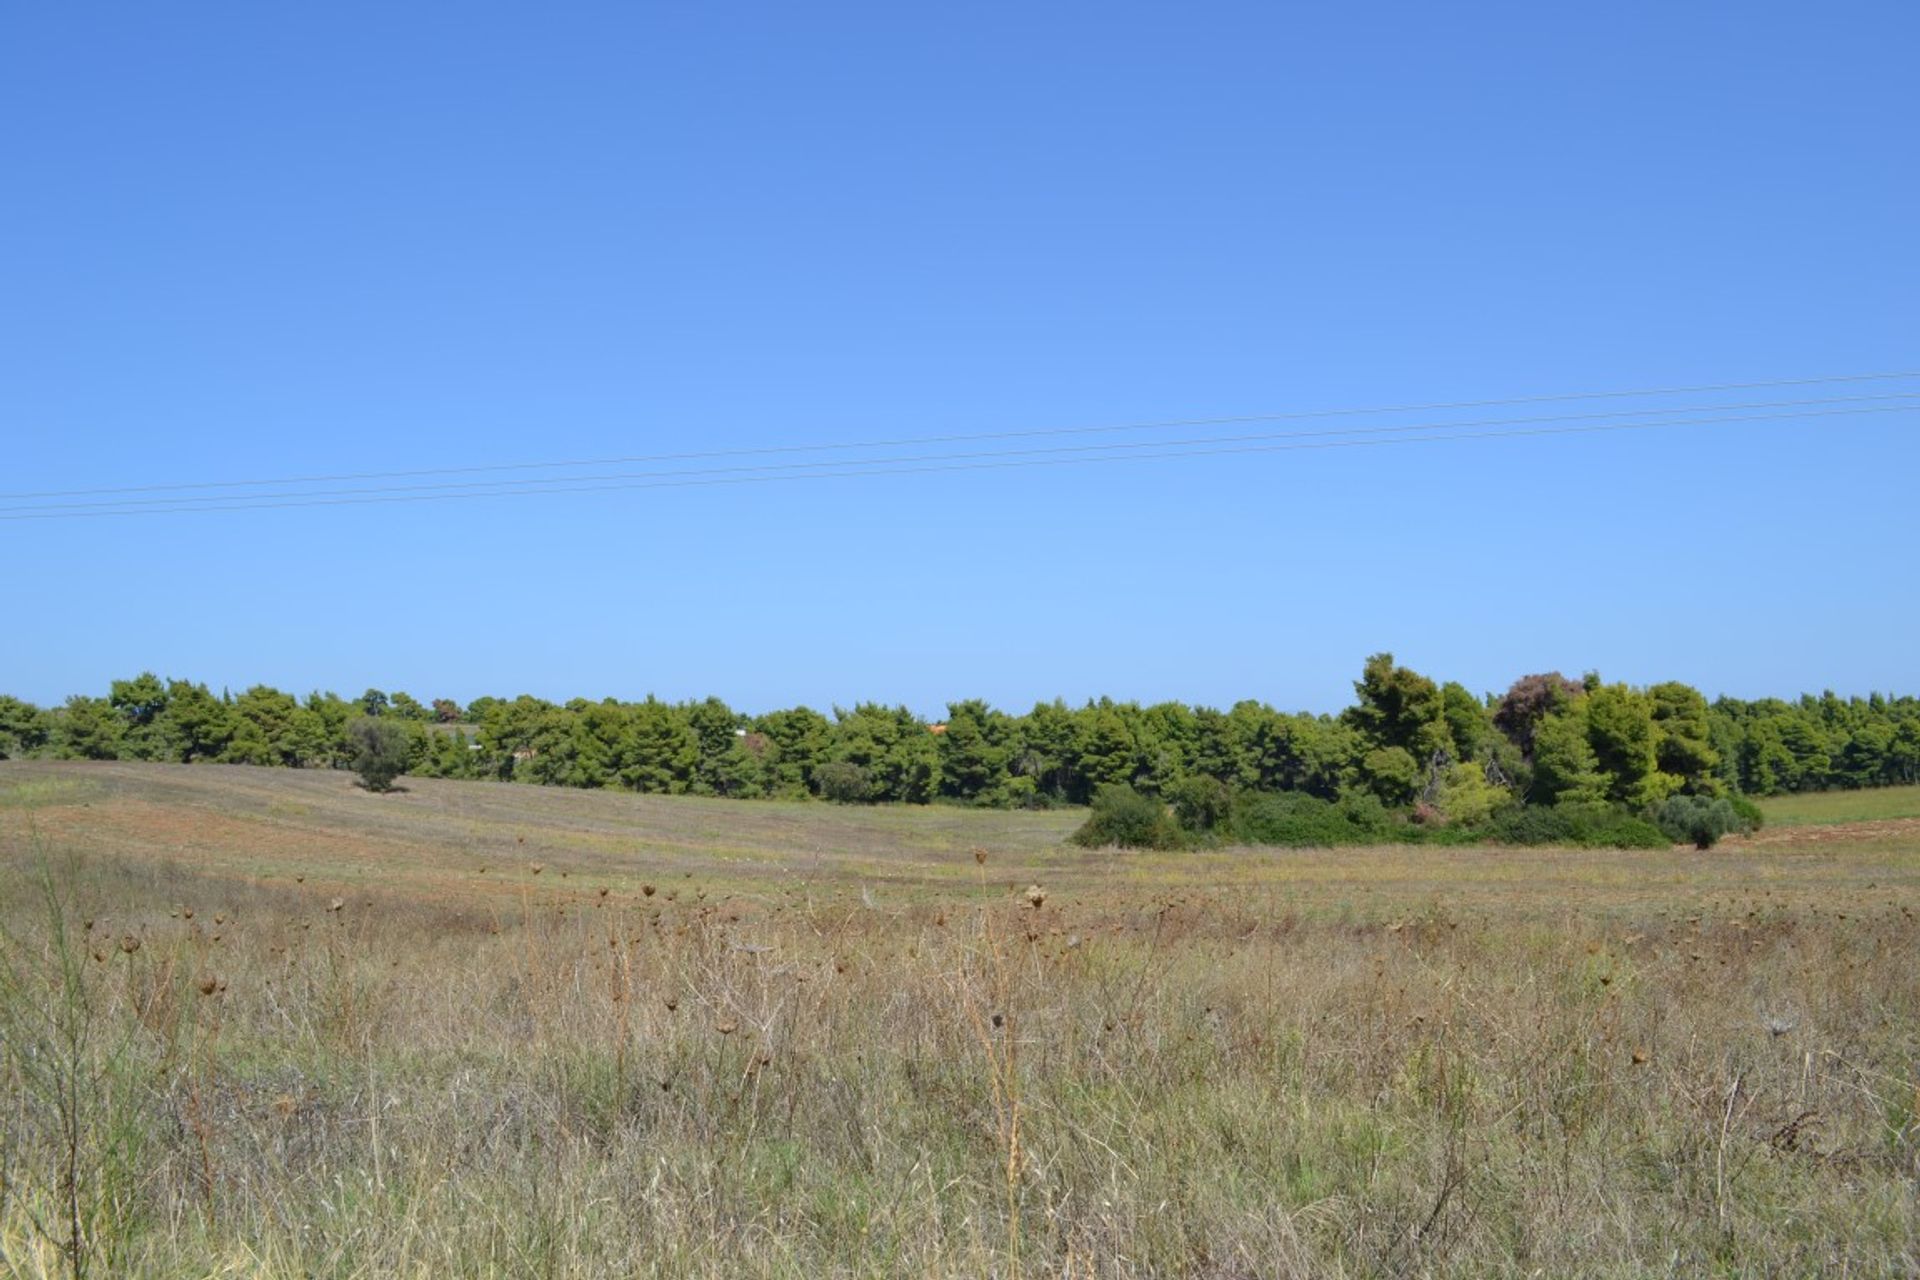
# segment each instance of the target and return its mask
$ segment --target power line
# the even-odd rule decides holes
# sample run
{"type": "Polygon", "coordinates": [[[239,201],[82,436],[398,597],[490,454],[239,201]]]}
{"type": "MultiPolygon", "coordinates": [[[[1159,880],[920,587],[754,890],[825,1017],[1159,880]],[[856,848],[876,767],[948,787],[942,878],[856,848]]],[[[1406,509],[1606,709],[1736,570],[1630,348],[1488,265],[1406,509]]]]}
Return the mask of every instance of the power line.
{"type": "Polygon", "coordinates": [[[767,475],[685,478],[688,473],[658,473],[672,478],[604,484],[573,484],[563,487],[479,493],[470,492],[327,498],[300,498],[290,501],[236,502],[230,505],[183,506],[155,509],[123,509],[0,515],[0,522],[45,519],[93,519],[122,516],[248,511],[317,507],[397,504],[669,488],[709,487],[822,479],[840,479],[1010,469],[1366,447],[1381,447],[1527,437],[1554,437],[1757,421],[1779,421],[1818,417],[1920,412],[1920,404],[1816,412],[1695,419],[1667,422],[1604,423],[1574,426],[1524,428],[1414,437],[1346,439],[1066,458],[1030,458],[907,466],[895,466],[859,471],[816,471],[767,475]]]}
{"type": "Polygon", "coordinates": [[[1623,399],[1915,379],[1920,371],[1892,371],[1807,378],[1570,393],[1391,406],[1356,407],[1152,421],[1107,425],[905,437],[887,439],[617,456],[593,459],[555,460],[403,470],[351,472],[275,478],[258,478],[79,489],[0,492],[0,501],[265,487],[533,470],[545,470],[865,449],[918,447],[925,445],[1160,430],[1408,413],[1422,413],[1610,399],[1623,399]]]}
{"type": "Polygon", "coordinates": [[[215,509],[219,506],[256,507],[267,499],[277,500],[472,491],[472,496],[510,496],[518,488],[530,493],[572,491],[552,486],[631,480],[682,479],[824,470],[837,467],[875,467],[1166,448],[1259,443],[1295,439],[1405,435],[1486,427],[1503,427],[1783,408],[1806,410],[1798,413],[1745,418],[1681,419],[1660,425],[1686,425],[1691,421],[1746,421],[1833,415],[1827,406],[1920,399],[1920,391],[1872,395],[1569,414],[1206,437],[827,461],[757,464],[726,467],[538,478],[299,491],[274,494],[155,498],[0,507],[0,516],[70,512],[133,513],[215,509]]]}

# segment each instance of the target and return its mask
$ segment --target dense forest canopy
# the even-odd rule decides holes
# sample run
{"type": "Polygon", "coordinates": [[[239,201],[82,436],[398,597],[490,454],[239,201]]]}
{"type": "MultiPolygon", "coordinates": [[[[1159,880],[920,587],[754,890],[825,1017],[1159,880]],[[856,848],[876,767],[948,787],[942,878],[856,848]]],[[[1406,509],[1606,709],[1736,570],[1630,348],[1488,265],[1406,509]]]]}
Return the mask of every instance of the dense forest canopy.
{"type": "Polygon", "coordinates": [[[352,724],[362,717],[384,718],[404,728],[409,774],[730,797],[817,797],[848,802],[949,802],[1000,807],[1087,803],[1101,787],[1123,784],[1144,795],[1204,804],[1197,785],[1260,793],[1302,793],[1329,801],[1362,795],[1437,822],[1472,819],[1502,805],[1608,804],[1646,811],[1675,795],[1722,797],[1920,781],[1920,699],[1882,696],[1709,701],[1693,687],[1671,681],[1643,688],[1551,673],[1524,676],[1498,696],[1435,681],[1378,654],[1365,664],[1353,705],[1335,716],[1285,712],[1251,700],[1226,709],[1100,700],[1073,708],[1056,700],[1013,715],[976,700],[949,703],[944,722],[930,724],[904,708],[865,703],[827,715],[804,707],[747,716],[716,698],[684,703],[480,698],[468,705],[370,690],[355,700],[316,691],[303,699],[262,685],[236,695],[149,673],[113,682],[105,697],[76,696],[51,709],[0,695],[0,756],[238,763],[305,768],[349,767],[356,751],[352,724]]]}

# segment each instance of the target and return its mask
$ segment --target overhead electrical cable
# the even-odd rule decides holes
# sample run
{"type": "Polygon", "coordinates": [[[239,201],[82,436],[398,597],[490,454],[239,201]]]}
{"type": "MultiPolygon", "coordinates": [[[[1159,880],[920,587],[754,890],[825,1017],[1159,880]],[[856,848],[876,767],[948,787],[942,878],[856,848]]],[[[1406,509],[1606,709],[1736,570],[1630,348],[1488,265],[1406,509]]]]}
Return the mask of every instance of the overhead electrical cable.
{"type": "Polygon", "coordinates": [[[1429,413],[1594,400],[1627,399],[1870,382],[1920,379],[1920,371],[1891,371],[1804,378],[1569,393],[1390,406],[1351,407],[1136,422],[1095,426],[1046,428],[707,450],[397,470],[344,472],[287,477],[162,483],[148,485],[0,492],[0,501],[283,486],[534,470],[545,470],[885,448],[1017,439],[1153,431],[1272,422],[1413,413],[1429,413]]]}
{"type": "MultiPolygon", "coordinates": [[[[1610,422],[1381,438],[1377,437],[1201,448],[1172,448],[1157,452],[1042,458],[1011,456],[1031,451],[1006,451],[965,456],[990,460],[949,462],[928,458],[885,459],[864,464],[872,469],[853,471],[789,471],[779,474],[709,476],[694,472],[636,473],[660,478],[598,483],[615,477],[585,477],[582,481],[547,481],[552,487],[470,492],[328,497],[295,494],[262,501],[235,499],[227,505],[188,505],[158,508],[64,511],[47,508],[10,508],[18,514],[0,514],[0,521],[103,518],[107,517],[429,502],[669,488],[706,487],[816,479],[839,479],[1024,468],[1348,448],[1381,447],[1527,437],[1552,437],[1739,423],[1920,412],[1920,405],[1911,404],[1645,422],[1610,422]]],[[[1160,442],[1166,446],[1201,442],[1160,442]]]]}
{"type": "MultiPolygon", "coordinates": [[[[251,503],[271,498],[311,498],[487,490],[475,496],[507,495],[519,487],[531,492],[560,490],[533,487],[608,481],[810,471],[839,467],[877,467],[907,463],[948,462],[1060,454],[1088,454],[1161,448],[1267,442],[1276,440],[1377,435],[1402,435],[1464,429],[1782,408],[1813,409],[1839,405],[1920,400],[1920,391],[1876,395],[1633,410],[1365,427],[1357,427],[987,451],[803,462],[750,464],[728,467],[408,485],[295,491],[286,493],[154,498],[133,498],[74,503],[48,503],[0,508],[0,515],[99,510],[171,510],[190,503],[208,506],[251,503]]],[[[1823,416],[1812,412],[1776,416],[1823,416]]],[[[1669,425],[1683,425],[1691,419],[1680,419],[1669,425]]]]}

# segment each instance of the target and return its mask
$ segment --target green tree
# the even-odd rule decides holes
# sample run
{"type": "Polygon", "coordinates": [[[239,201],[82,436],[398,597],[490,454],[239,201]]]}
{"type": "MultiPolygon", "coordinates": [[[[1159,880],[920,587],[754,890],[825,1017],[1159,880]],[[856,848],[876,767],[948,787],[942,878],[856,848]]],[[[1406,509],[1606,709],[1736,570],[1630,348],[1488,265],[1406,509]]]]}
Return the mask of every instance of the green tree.
{"type": "Polygon", "coordinates": [[[179,762],[192,762],[218,759],[228,747],[233,731],[228,708],[203,685],[183,680],[169,682],[166,708],[155,724],[167,745],[168,757],[179,762]]]}
{"type": "Polygon", "coordinates": [[[703,701],[686,706],[681,713],[696,740],[698,757],[688,789],[697,794],[731,796],[735,784],[733,766],[737,764],[736,747],[747,720],[737,714],[720,698],[710,697],[703,701]]]}
{"type": "Polygon", "coordinates": [[[119,750],[125,731],[125,722],[107,699],[75,695],[68,700],[56,718],[55,738],[58,754],[67,759],[111,760],[119,758],[119,750]]]}
{"type": "Polygon", "coordinates": [[[1451,765],[1443,775],[1438,793],[1437,807],[1448,825],[1465,826],[1480,826],[1511,805],[1514,797],[1508,789],[1490,782],[1484,767],[1476,762],[1464,761],[1451,765]]]}
{"type": "Polygon", "coordinates": [[[1423,763],[1440,749],[1458,755],[1447,721],[1445,701],[1439,688],[1432,680],[1408,668],[1396,666],[1392,654],[1383,652],[1368,658],[1361,679],[1354,684],[1357,701],[1341,717],[1364,737],[1370,749],[1401,749],[1423,763]]]}
{"type": "Polygon", "coordinates": [[[291,695],[264,685],[252,687],[234,700],[229,710],[233,731],[223,756],[227,762],[294,767],[330,763],[332,738],[322,717],[317,712],[300,706],[291,695]]]}
{"type": "Polygon", "coordinates": [[[832,744],[832,724],[826,717],[806,706],[769,713],[757,718],[754,728],[771,742],[770,782],[772,793],[792,798],[808,795],[814,788],[814,771],[828,759],[832,744]]]}
{"type": "Polygon", "coordinates": [[[1478,760],[1491,750],[1499,735],[1492,722],[1492,713],[1485,701],[1475,695],[1462,684],[1450,681],[1441,687],[1443,713],[1457,758],[1463,760],[1478,760]]]}
{"type": "Polygon", "coordinates": [[[1162,702],[1142,709],[1135,720],[1135,735],[1140,766],[1139,780],[1145,788],[1164,797],[1170,795],[1170,789],[1191,771],[1197,740],[1197,722],[1193,711],[1182,703],[1162,702]]]}
{"type": "Polygon", "coordinates": [[[1033,778],[1039,791],[1056,800],[1078,800],[1086,797],[1085,781],[1079,766],[1079,716],[1058,699],[1050,703],[1039,703],[1016,724],[1011,766],[1019,776],[1033,778]]]}
{"type": "Polygon", "coordinates": [[[1655,757],[1659,771],[1680,779],[1686,791],[1708,795],[1719,790],[1719,753],[1715,747],[1709,707],[1701,692],[1682,682],[1664,682],[1651,686],[1646,692],[1651,701],[1655,733],[1655,757]]]}
{"type": "Polygon", "coordinates": [[[348,739],[354,752],[352,766],[366,789],[377,794],[392,791],[395,780],[405,772],[408,761],[408,735],[403,725],[390,718],[362,717],[348,723],[348,739]]]}
{"type": "Polygon", "coordinates": [[[940,760],[937,739],[918,718],[902,706],[895,711],[899,731],[884,760],[885,770],[878,781],[890,798],[907,803],[928,804],[940,791],[940,760]]]}
{"type": "Polygon", "coordinates": [[[1534,736],[1539,725],[1547,716],[1565,708],[1584,695],[1584,685],[1555,672],[1526,675],[1515,681],[1496,706],[1493,715],[1494,725],[1531,761],[1534,751],[1534,736]]]}
{"type": "Polygon", "coordinates": [[[1362,759],[1362,770],[1368,789],[1387,805],[1396,806],[1410,803],[1419,791],[1426,775],[1425,767],[1404,747],[1375,748],[1362,759]]]}
{"type": "Polygon", "coordinates": [[[1895,724],[1885,720],[1868,720],[1853,729],[1842,746],[1834,765],[1834,774],[1843,785],[1851,787],[1867,787],[1880,785],[1889,780],[1890,763],[1897,734],[1895,724]]]}
{"type": "Polygon", "coordinates": [[[1233,722],[1229,715],[1215,708],[1203,707],[1195,709],[1191,771],[1195,774],[1217,781],[1230,788],[1242,784],[1243,778],[1233,722]]]}
{"type": "Polygon", "coordinates": [[[1599,763],[1588,737],[1585,698],[1544,716],[1532,729],[1533,775],[1529,803],[1542,805],[1595,803],[1606,799],[1609,781],[1600,773],[1599,763]]]}
{"type": "Polygon", "coordinates": [[[1363,734],[1346,721],[1304,715],[1285,715],[1256,702],[1238,703],[1229,716],[1239,743],[1241,783],[1265,791],[1302,791],[1332,802],[1356,781],[1368,748],[1363,734]]]}
{"type": "Polygon", "coordinates": [[[358,714],[356,705],[331,692],[311,691],[301,707],[306,714],[302,721],[301,733],[318,739],[320,744],[308,750],[305,761],[317,767],[339,767],[351,765],[352,748],[346,736],[346,724],[358,714]]]}
{"type": "Polygon", "coordinates": [[[1086,786],[1097,792],[1099,788],[1124,784],[1131,786],[1138,770],[1138,752],[1132,728],[1116,704],[1104,702],[1090,706],[1079,716],[1075,743],[1079,772],[1086,786]]]}
{"type": "Polygon", "coordinates": [[[598,702],[583,702],[569,705],[564,713],[568,722],[568,740],[565,750],[569,764],[562,785],[601,788],[617,781],[629,719],[626,709],[612,698],[598,702]]]}
{"type": "Polygon", "coordinates": [[[399,691],[390,695],[389,705],[393,714],[404,720],[416,722],[425,722],[432,718],[432,714],[427,707],[404,691],[399,691]]]}
{"type": "Polygon", "coordinates": [[[1658,771],[1653,700],[1647,695],[1618,682],[1594,689],[1585,700],[1588,737],[1599,769],[1605,779],[1607,799],[1641,808],[1657,804],[1679,787],[1681,780],[1658,771]]]}
{"type": "Polygon", "coordinates": [[[111,681],[108,701],[123,718],[126,726],[117,751],[121,758],[141,760],[163,759],[167,757],[167,745],[157,723],[166,710],[168,698],[166,685],[153,672],[145,672],[131,680],[111,681]]]}
{"type": "Polygon", "coordinates": [[[1010,729],[1005,716],[991,709],[983,700],[971,700],[949,703],[945,732],[938,736],[941,788],[944,795],[972,803],[989,803],[1001,797],[1007,777],[1010,729]]]}
{"type": "Polygon", "coordinates": [[[628,788],[647,793],[685,793],[695,778],[701,756],[700,740],[683,715],[676,709],[650,696],[645,702],[632,706],[621,759],[620,778],[628,788]]]}
{"type": "Polygon", "coordinates": [[[0,759],[25,757],[37,753],[46,746],[52,735],[52,723],[47,714],[32,704],[8,695],[0,695],[0,759]]]}

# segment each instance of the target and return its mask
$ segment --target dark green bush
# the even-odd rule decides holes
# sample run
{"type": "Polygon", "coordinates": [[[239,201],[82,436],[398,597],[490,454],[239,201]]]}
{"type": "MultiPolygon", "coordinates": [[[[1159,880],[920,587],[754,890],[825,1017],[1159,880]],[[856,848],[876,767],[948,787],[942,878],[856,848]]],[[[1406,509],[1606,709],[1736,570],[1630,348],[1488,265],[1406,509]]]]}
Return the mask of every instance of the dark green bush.
{"type": "Polygon", "coordinates": [[[1497,815],[1485,830],[1488,835],[1503,843],[1522,845],[1558,845],[1593,848],[1650,849],[1667,847],[1671,842],[1657,826],[1621,809],[1601,804],[1571,803],[1546,806],[1534,805],[1512,808],[1497,815]]]}
{"type": "Polygon", "coordinates": [[[1185,844],[1182,831],[1159,799],[1142,795],[1126,784],[1104,786],[1094,797],[1090,817],[1069,839],[1085,848],[1115,846],[1126,848],[1177,849],[1185,844]]]}
{"type": "Polygon", "coordinates": [[[1324,847],[1370,843],[1397,838],[1396,822],[1377,798],[1365,793],[1352,793],[1333,803],[1302,792],[1265,793],[1244,792],[1235,797],[1232,812],[1233,836],[1246,843],[1300,847],[1324,847]]]}
{"type": "Polygon", "coordinates": [[[845,761],[834,761],[817,766],[813,774],[814,785],[822,798],[839,803],[863,803],[871,798],[872,790],[868,772],[861,766],[845,761]]]}
{"type": "Polygon", "coordinates": [[[1674,843],[1693,843],[1698,850],[1709,850],[1724,834],[1741,828],[1741,817],[1727,799],[1685,795],[1675,795],[1662,802],[1655,814],[1655,823],[1674,843]]]}
{"type": "Polygon", "coordinates": [[[1227,827],[1231,821],[1232,793],[1225,784],[1210,776],[1198,776],[1181,780],[1170,789],[1169,798],[1177,821],[1183,830],[1198,835],[1210,834],[1227,827]]]}
{"type": "Polygon", "coordinates": [[[1356,839],[1372,839],[1395,838],[1406,830],[1407,824],[1397,819],[1380,798],[1371,791],[1355,789],[1344,792],[1334,806],[1336,811],[1352,830],[1356,839]]]}
{"type": "Polygon", "coordinates": [[[346,732],[347,740],[352,751],[352,766],[368,791],[383,793],[392,790],[394,781],[407,770],[409,755],[409,739],[405,727],[395,719],[364,716],[347,723],[346,732]]]}
{"type": "Polygon", "coordinates": [[[1736,793],[1728,797],[1728,802],[1742,824],[1735,829],[1741,834],[1750,834],[1764,827],[1765,818],[1761,807],[1745,795],[1736,793]]]}

